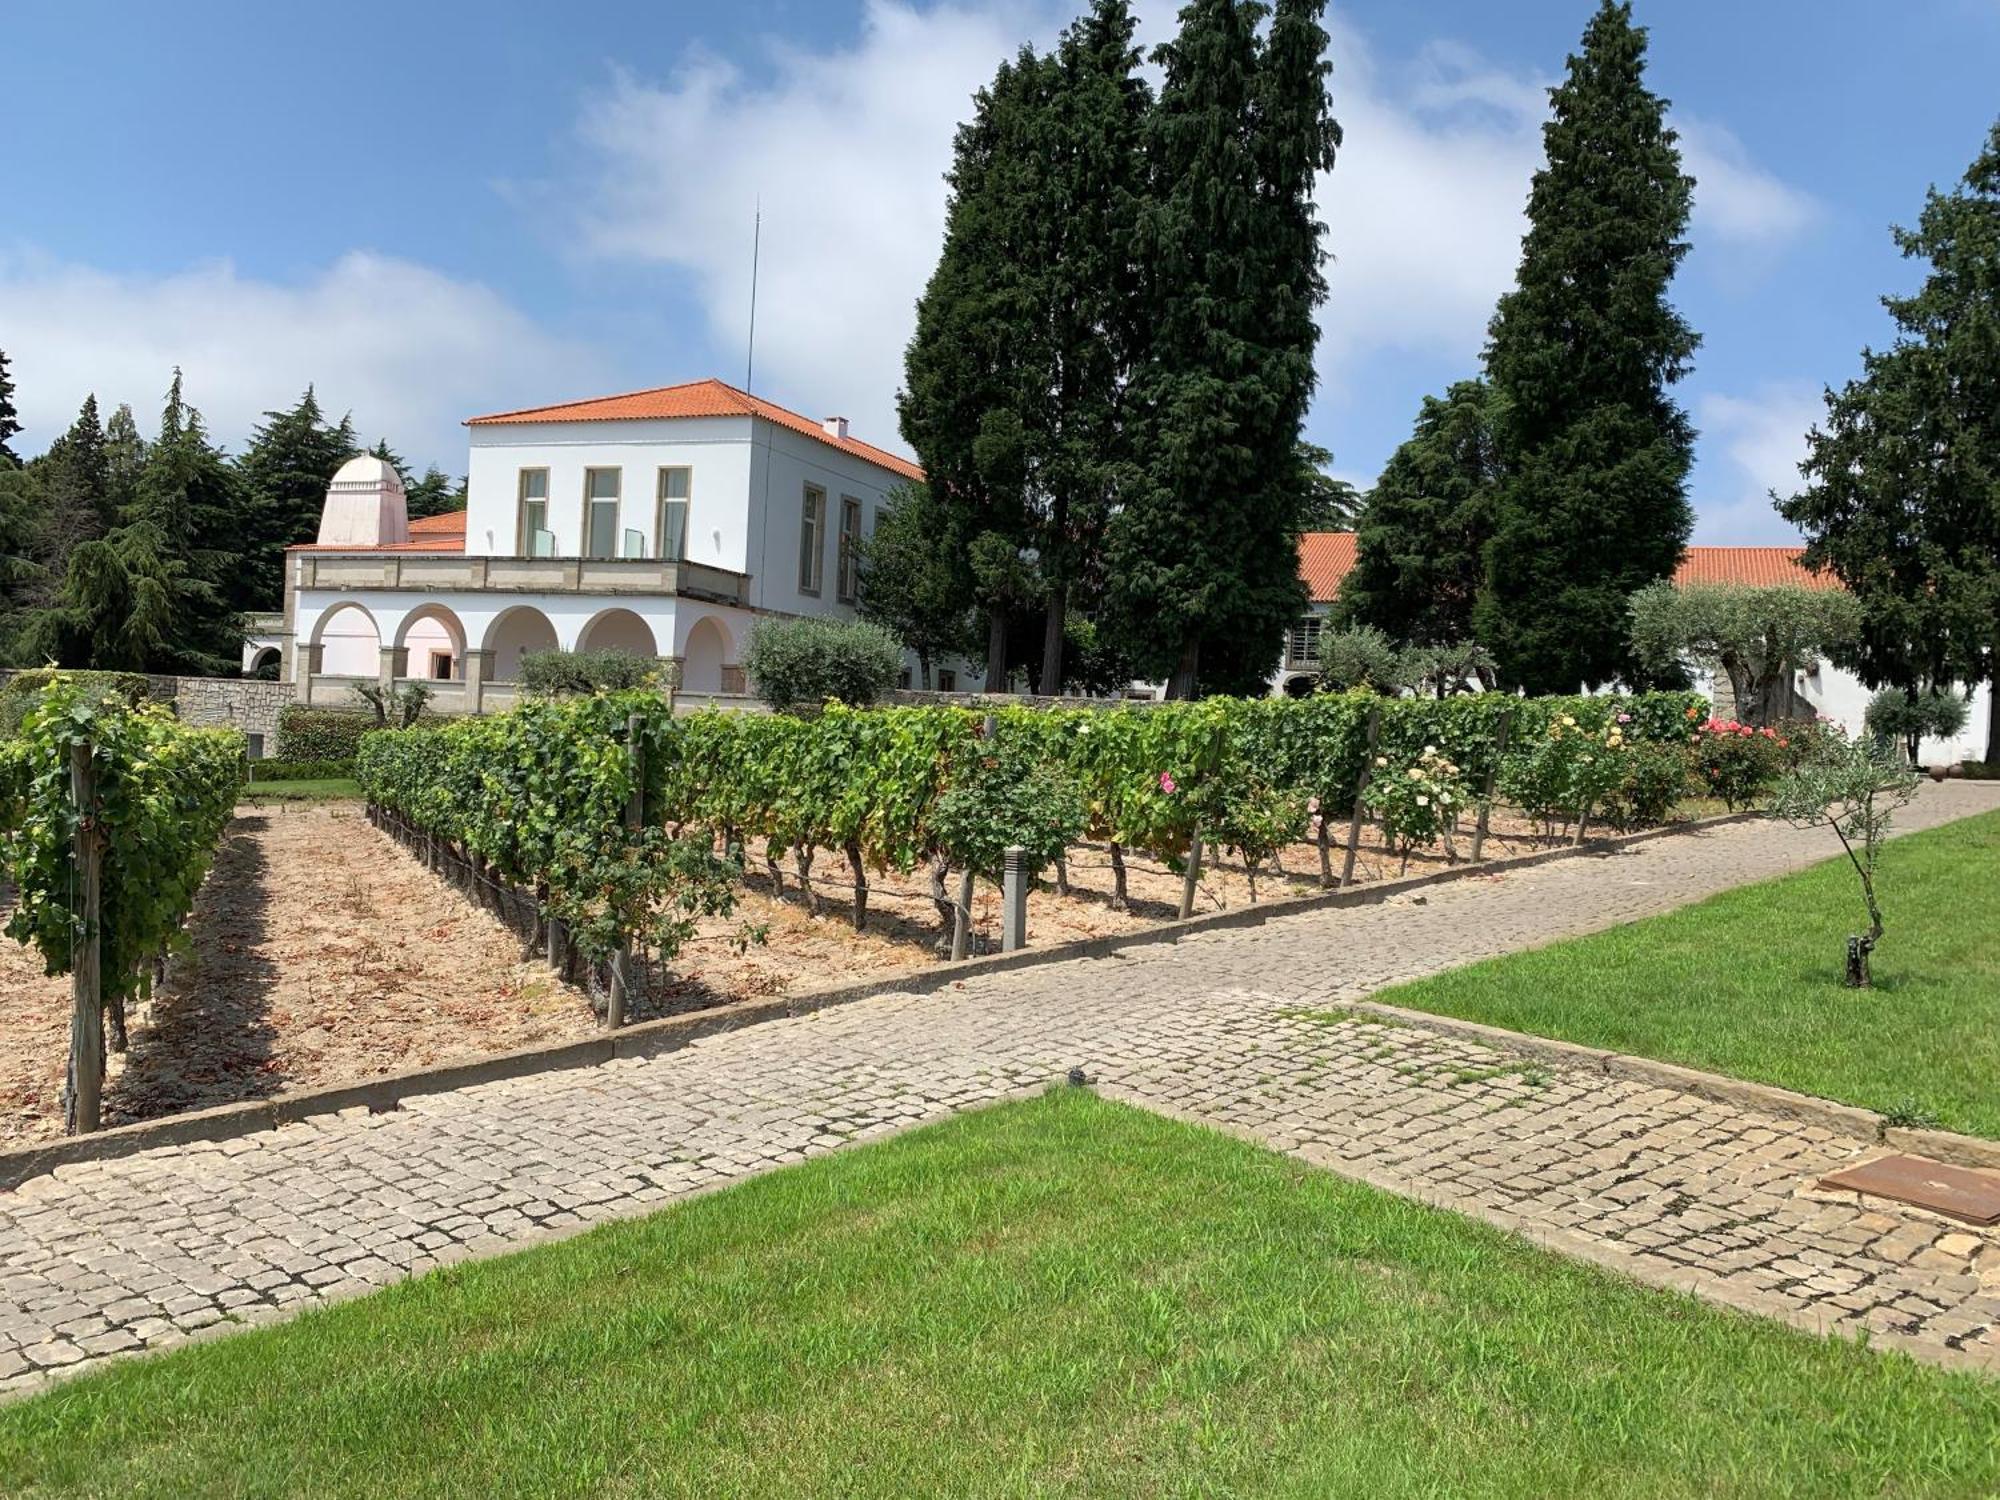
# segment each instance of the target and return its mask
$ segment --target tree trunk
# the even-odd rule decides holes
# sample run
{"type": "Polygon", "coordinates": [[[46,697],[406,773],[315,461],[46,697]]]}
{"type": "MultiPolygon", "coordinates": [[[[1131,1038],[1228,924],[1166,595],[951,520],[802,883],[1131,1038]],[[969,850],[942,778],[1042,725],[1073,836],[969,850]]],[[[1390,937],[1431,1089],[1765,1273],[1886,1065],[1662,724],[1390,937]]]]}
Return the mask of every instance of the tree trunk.
{"type": "Polygon", "coordinates": [[[955,921],[955,909],[948,893],[945,878],[948,865],[940,855],[931,859],[929,871],[930,896],[939,915],[941,924],[941,936],[937,945],[941,953],[949,950],[955,921]]]}
{"type": "Polygon", "coordinates": [[[933,678],[929,654],[927,650],[920,648],[915,651],[918,659],[919,673],[918,685],[920,689],[927,692],[931,690],[933,678]]]}
{"type": "Polygon", "coordinates": [[[816,851],[810,846],[801,845],[794,850],[795,873],[809,914],[814,917],[821,915],[822,903],[816,890],[811,883],[810,874],[816,851]]]}
{"type": "Polygon", "coordinates": [[[1989,683],[1989,714],[1985,760],[1990,765],[1995,762],[2000,762],[2000,646],[1996,646],[1993,653],[1994,667],[1993,679],[1989,683]]]}
{"type": "Polygon", "coordinates": [[[1060,582],[1051,583],[1047,604],[1041,669],[1040,692],[1050,696],[1060,695],[1063,688],[1063,655],[1066,608],[1066,586],[1060,582]]]}
{"type": "Polygon", "coordinates": [[[865,867],[858,842],[850,839],[846,845],[846,854],[851,866],[853,879],[853,924],[857,932],[865,929],[869,889],[865,867]]]}
{"type": "Polygon", "coordinates": [[[1127,886],[1127,877],[1121,845],[1116,840],[1109,842],[1109,859],[1113,874],[1113,890],[1110,905],[1112,911],[1124,911],[1128,909],[1127,886]]]}
{"type": "Polygon", "coordinates": [[[1195,695],[1198,677],[1200,641],[1198,636],[1191,634],[1183,639],[1178,660],[1167,685],[1165,695],[1168,700],[1181,701],[1191,700],[1195,695]]]}
{"type": "Polygon", "coordinates": [[[985,691],[997,693],[1007,691],[1006,646],[1006,619],[1004,610],[996,605],[989,610],[987,663],[985,677],[985,691]]]}

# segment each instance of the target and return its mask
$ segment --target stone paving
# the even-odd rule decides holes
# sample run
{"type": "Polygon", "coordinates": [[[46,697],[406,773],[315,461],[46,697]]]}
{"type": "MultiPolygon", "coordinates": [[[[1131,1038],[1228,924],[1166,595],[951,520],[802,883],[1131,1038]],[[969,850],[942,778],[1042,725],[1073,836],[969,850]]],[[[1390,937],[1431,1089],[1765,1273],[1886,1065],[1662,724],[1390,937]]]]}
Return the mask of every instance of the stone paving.
{"type": "MultiPolygon", "coordinates": [[[[925,997],[896,994],[701,1040],[679,1051],[412,1099],[390,1113],[347,1112],[240,1138],[63,1167],[0,1195],[0,1392],[18,1392],[107,1356],[278,1317],[449,1261],[499,1251],[1035,1087],[1079,1066],[1113,1095],[1217,1125],[1409,1196],[1440,1202],[1649,1280],[1814,1327],[1874,1333],[1930,1359],[2000,1368],[2000,1234],[1964,1230],[1909,1210],[1826,1201],[1811,1182],[1869,1149],[1831,1130],[1470,1040],[1340,1013],[1336,1006],[1403,978],[1636,918],[1828,856],[1828,835],[1755,822],[1445,885],[1379,905],[1314,913],[1116,955],[986,976],[925,997]]],[[[1912,828],[2000,806],[2000,789],[1954,784],[1928,790],[1903,820],[1912,828]]]]}

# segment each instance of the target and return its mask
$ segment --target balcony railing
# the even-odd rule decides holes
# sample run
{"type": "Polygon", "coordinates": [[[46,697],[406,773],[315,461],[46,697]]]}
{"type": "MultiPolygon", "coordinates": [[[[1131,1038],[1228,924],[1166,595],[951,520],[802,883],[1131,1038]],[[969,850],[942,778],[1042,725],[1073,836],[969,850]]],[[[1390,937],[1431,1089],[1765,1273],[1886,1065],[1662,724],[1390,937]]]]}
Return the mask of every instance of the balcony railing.
{"type": "Polygon", "coordinates": [[[628,558],[606,559],[489,556],[425,553],[297,553],[295,581],[298,589],[345,590],[399,590],[421,592],[489,592],[678,595],[740,605],[749,603],[749,577],[745,574],[694,562],[628,558]]]}

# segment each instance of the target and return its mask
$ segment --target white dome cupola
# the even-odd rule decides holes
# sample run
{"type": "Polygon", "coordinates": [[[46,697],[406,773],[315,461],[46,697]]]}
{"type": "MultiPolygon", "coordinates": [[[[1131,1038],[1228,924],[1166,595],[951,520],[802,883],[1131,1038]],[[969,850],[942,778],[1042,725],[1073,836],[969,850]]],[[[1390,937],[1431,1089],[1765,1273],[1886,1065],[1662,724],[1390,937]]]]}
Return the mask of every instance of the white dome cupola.
{"type": "Polygon", "coordinates": [[[350,458],[335,474],[327,490],[318,537],[319,545],[369,547],[408,542],[409,536],[405,491],[393,465],[370,453],[350,458]]]}

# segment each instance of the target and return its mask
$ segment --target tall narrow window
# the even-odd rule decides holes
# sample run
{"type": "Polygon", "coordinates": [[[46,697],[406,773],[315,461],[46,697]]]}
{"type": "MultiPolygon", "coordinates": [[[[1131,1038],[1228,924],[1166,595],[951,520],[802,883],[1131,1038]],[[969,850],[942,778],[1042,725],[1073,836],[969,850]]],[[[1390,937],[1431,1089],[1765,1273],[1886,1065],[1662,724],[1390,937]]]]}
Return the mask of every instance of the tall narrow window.
{"type": "Polygon", "coordinates": [[[584,557],[594,559],[609,559],[617,556],[620,479],[621,471],[615,468],[590,468],[585,471],[584,557]]]}
{"type": "Polygon", "coordinates": [[[808,484],[803,491],[799,571],[799,589],[801,593],[815,595],[820,592],[822,579],[822,539],[827,495],[821,487],[808,484]]]}
{"type": "Polygon", "coordinates": [[[518,554],[525,557],[553,555],[553,536],[548,527],[548,471],[543,468],[527,468],[520,471],[518,479],[518,554]]]}
{"type": "Polygon", "coordinates": [[[691,483],[691,471],[685,467],[660,468],[658,475],[658,509],[656,533],[660,559],[671,561],[684,560],[688,509],[691,483]]]}
{"type": "Polygon", "coordinates": [[[854,603],[858,596],[858,570],[862,520],[862,506],[860,501],[852,497],[842,496],[841,508],[837,585],[837,597],[841,602],[854,603]]]}

